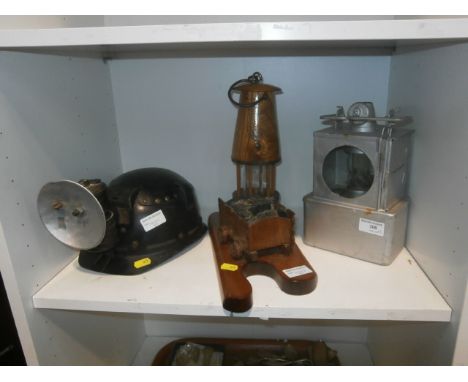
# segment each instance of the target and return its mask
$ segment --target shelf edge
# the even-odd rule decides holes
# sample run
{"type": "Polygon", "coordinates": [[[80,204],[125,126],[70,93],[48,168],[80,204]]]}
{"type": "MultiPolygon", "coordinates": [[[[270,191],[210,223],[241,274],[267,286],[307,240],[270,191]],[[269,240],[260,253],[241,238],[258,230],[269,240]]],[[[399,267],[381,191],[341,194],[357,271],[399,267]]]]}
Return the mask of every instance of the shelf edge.
{"type": "Polygon", "coordinates": [[[292,22],[262,22],[160,25],[101,27],[66,28],[34,29],[8,29],[0,30],[0,48],[50,47],[118,45],[157,44],[197,43],[216,42],[221,43],[234,42],[311,41],[309,42],[355,41],[418,40],[468,39],[468,18],[451,19],[376,20],[292,22]]]}
{"type": "Polygon", "coordinates": [[[33,296],[33,307],[41,309],[55,309],[123,313],[155,314],[164,315],[198,316],[219,317],[245,317],[258,318],[264,320],[280,318],[281,319],[346,320],[396,321],[450,322],[452,310],[447,305],[447,309],[423,310],[414,311],[397,309],[379,310],[339,309],[297,309],[286,314],[283,308],[270,308],[255,307],[250,311],[243,313],[234,313],[224,310],[221,306],[201,305],[188,305],[182,306],[163,304],[154,305],[135,302],[110,303],[105,301],[72,301],[60,299],[48,299],[33,296]]]}

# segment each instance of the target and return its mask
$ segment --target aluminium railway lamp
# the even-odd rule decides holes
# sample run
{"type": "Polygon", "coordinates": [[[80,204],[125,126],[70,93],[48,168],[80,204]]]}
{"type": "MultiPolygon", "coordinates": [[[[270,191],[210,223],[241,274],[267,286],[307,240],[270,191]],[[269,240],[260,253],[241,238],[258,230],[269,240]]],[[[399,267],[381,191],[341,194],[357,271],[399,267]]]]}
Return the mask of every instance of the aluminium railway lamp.
{"type": "Polygon", "coordinates": [[[304,197],[304,242],[310,245],[359,259],[382,265],[389,265],[404,247],[408,206],[407,193],[408,171],[411,143],[412,130],[400,127],[410,121],[409,117],[396,117],[391,113],[383,117],[376,117],[372,102],[356,102],[350,106],[346,114],[341,106],[334,115],[325,115],[320,118],[331,126],[314,132],[314,191],[304,197]]]}

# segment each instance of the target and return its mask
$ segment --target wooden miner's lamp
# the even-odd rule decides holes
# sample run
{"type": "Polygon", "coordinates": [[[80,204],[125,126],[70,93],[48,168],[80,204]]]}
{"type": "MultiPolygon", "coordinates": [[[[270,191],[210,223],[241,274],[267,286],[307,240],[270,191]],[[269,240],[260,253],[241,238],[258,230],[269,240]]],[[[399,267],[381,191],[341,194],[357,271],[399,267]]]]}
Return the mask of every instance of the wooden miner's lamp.
{"type": "Polygon", "coordinates": [[[258,274],[272,277],[284,292],[293,295],[302,295],[310,293],[317,285],[317,275],[295,243],[294,232],[294,213],[280,203],[280,194],[275,190],[276,176],[276,165],[281,161],[275,103],[275,93],[282,90],[277,87],[262,83],[262,75],[258,71],[247,79],[239,80],[232,85],[228,92],[229,100],[239,108],[232,151],[232,159],[236,166],[237,186],[232,199],[226,202],[218,198],[220,211],[209,216],[209,230],[216,258],[220,284],[223,296],[223,307],[230,312],[244,312],[252,308],[252,287],[246,277],[258,274]],[[239,103],[233,99],[232,92],[240,92],[239,103]]]}

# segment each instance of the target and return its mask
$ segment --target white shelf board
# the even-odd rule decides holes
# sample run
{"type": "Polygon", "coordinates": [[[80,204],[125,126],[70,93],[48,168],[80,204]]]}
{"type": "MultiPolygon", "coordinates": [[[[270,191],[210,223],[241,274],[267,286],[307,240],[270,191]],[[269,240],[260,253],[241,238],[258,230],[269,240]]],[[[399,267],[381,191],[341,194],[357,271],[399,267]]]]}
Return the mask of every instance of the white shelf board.
{"type": "Polygon", "coordinates": [[[468,39],[468,18],[451,18],[445,19],[376,20],[325,21],[249,22],[192,24],[175,24],[131,26],[27,29],[0,29],[0,48],[67,47],[113,47],[121,50],[135,45],[140,49],[145,45],[169,45],[206,43],[253,42],[283,42],[286,47],[292,42],[326,43],[341,42],[346,46],[352,46],[357,42],[373,41],[389,46],[383,42],[411,42],[468,39]]]}
{"type": "MultiPolygon", "coordinates": [[[[308,246],[298,237],[297,243],[318,274],[318,286],[312,293],[302,296],[294,296],[283,293],[272,279],[264,276],[249,276],[253,289],[253,308],[247,312],[234,315],[263,318],[339,319],[362,320],[432,321],[449,321],[452,311],[405,248],[390,266],[381,266],[343,256],[308,246]]],[[[143,274],[134,276],[119,276],[103,274],[86,270],[80,267],[76,259],[33,296],[34,307],[39,308],[157,314],[170,314],[192,316],[228,316],[233,314],[223,309],[210,238],[207,234],[199,244],[187,252],[143,274]]]]}
{"type": "MultiPolygon", "coordinates": [[[[365,344],[357,343],[352,343],[330,342],[326,341],[327,345],[338,352],[338,357],[342,366],[372,366],[373,364],[368,348],[365,344]]],[[[156,355],[163,347],[171,342],[180,339],[175,337],[165,337],[151,336],[146,338],[142,345],[133,362],[133,366],[147,366],[151,365],[156,355]]]]}

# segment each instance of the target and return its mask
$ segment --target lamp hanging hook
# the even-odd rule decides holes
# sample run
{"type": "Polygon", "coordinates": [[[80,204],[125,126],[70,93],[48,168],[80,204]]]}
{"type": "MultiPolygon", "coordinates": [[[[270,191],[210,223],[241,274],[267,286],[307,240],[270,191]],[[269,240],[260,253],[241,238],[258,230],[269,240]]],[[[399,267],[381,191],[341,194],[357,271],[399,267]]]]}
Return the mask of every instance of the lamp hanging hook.
{"type": "Polygon", "coordinates": [[[228,97],[231,102],[236,106],[243,108],[250,108],[255,106],[262,101],[267,99],[268,97],[266,93],[262,94],[264,95],[256,101],[249,103],[242,103],[238,102],[233,98],[232,93],[235,87],[239,85],[244,83],[251,84],[255,84],[259,83],[263,81],[263,75],[259,72],[255,72],[246,79],[242,79],[237,81],[231,85],[228,91],[228,97]]]}

